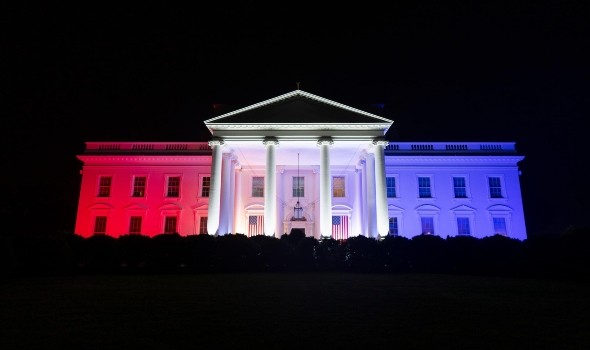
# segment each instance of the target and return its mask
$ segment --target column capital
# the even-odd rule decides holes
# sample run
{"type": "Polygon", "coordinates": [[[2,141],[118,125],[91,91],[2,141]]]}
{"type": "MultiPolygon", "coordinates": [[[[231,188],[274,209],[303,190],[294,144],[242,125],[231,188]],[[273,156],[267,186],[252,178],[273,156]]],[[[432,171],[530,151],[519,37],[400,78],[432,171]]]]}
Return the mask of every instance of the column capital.
{"type": "Polygon", "coordinates": [[[208,145],[211,147],[218,146],[222,146],[226,143],[220,138],[214,138],[208,142],[208,145]]]}
{"type": "Polygon", "coordinates": [[[384,137],[378,137],[374,139],[373,139],[372,143],[373,145],[386,147],[389,143],[384,137]]]}
{"type": "Polygon", "coordinates": [[[320,137],[317,142],[318,147],[319,146],[326,145],[330,146],[334,143],[332,138],[330,137],[320,137]]]}
{"type": "Polygon", "coordinates": [[[272,145],[276,146],[279,145],[279,142],[277,138],[275,137],[265,137],[263,141],[263,143],[265,146],[272,145]]]}

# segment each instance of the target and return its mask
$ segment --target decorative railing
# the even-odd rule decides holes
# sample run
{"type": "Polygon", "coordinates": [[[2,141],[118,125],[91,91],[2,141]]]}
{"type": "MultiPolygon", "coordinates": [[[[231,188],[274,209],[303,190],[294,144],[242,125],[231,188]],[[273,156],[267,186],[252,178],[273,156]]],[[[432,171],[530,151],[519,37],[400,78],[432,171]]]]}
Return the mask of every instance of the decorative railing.
{"type": "Polygon", "coordinates": [[[129,152],[142,152],[183,153],[211,151],[211,148],[209,147],[207,142],[86,142],[86,152],[116,152],[120,153],[129,152]]]}
{"type": "Polygon", "coordinates": [[[407,152],[414,153],[437,153],[441,152],[448,153],[495,153],[499,152],[506,153],[511,153],[516,152],[515,143],[513,142],[488,142],[484,143],[478,142],[458,142],[454,143],[444,142],[391,142],[385,147],[385,151],[389,153],[403,153],[407,152]]]}

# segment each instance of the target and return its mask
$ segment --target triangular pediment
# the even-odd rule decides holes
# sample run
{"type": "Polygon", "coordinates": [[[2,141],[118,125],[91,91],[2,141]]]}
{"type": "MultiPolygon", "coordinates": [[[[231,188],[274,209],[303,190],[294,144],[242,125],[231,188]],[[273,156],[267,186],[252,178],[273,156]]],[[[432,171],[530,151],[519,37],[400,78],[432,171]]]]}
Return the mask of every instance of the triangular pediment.
{"type": "Polygon", "coordinates": [[[458,212],[472,212],[476,211],[475,209],[466,205],[459,205],[459,206],[452,208],[451,211],[458,212]]]}
{"type": "Polygon", "coordinates": [[[204,122],[213,134],[215,130],[221,130],[238,128],[242,130],[247,129],[260,129],[262,125],[268,125],[275,129],[283,127],[290,129],[297,128],[323,128],[340,128],[344,126],[348,129],[355,126],[371,127],[386,130],[393,122],[392,120],[315,95],[299,90],[295,91],[217,116],[204,122]]]}

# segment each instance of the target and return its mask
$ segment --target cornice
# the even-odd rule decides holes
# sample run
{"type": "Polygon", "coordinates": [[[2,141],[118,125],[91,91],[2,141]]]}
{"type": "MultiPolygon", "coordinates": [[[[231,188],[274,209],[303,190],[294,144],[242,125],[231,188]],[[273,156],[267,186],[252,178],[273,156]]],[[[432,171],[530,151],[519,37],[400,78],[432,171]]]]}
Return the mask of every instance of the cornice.
{"type": "Polygon", "coordinates": [[[306,92],[299,89],[258,103],[209,119],[204,121],[205,125],[215,121],[229,116],[238,114],[274,103],[296,96],[301,96],[320,102],[339,108],[374,118],[386,122],[388,126],[392,124],[393,121],[383,117],[358,109],[306,92]]]}
{"type": "Polygon", "coordinates": [[[350,123],[346,124],[338,123],[309,124],[301,123],[297,124],[277,123],[252,123],[246,124],[227,123],[223,124],[210,125],[212,129],[217,130],[380,130],[389,128],[391,124],[356,124],[350,123]]]}

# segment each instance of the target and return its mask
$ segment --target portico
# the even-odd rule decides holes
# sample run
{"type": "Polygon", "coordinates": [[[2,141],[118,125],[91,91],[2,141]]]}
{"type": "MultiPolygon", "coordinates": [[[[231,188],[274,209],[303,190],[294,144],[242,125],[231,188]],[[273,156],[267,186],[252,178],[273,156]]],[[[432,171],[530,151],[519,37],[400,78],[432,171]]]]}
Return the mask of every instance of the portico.
{"type": "Polygon", "coordinates": [[[213,154],[207,228],[209,234],[244,233],[260,232],[259,223],[263,221],[262,232],[266,235],[278,237],[293,228],[303,228],[308,236],[319,238],[333,236],[334,230],[341,230],[348,236],[365,234],[371,237],[385,236],[388,232],[387,200],[385,184],[384,148],[387,144],[383,137],[393,121],[301,91],[297,90],[290,93],[204,121],[213,136],[211,143],[213,154]],[[305,220],[292,220],[294,207],[298,199],[302,205],[305,220]],[[296,176],[303,181],[303,197],[297,198],[293,189],[296,176]],[[233,208],[233,215],[224,215],[222,209],[226,206],[233,208]],[[229,190],[222,197],[217,185],[229,190]],[[252,122],[252,113],[256,114],[257,123],[252,122]],[[279,124],[272,122],[277,120],[284,121],[279,124]],[[231,186],[231,181],[241,186],[231,186]]]}

